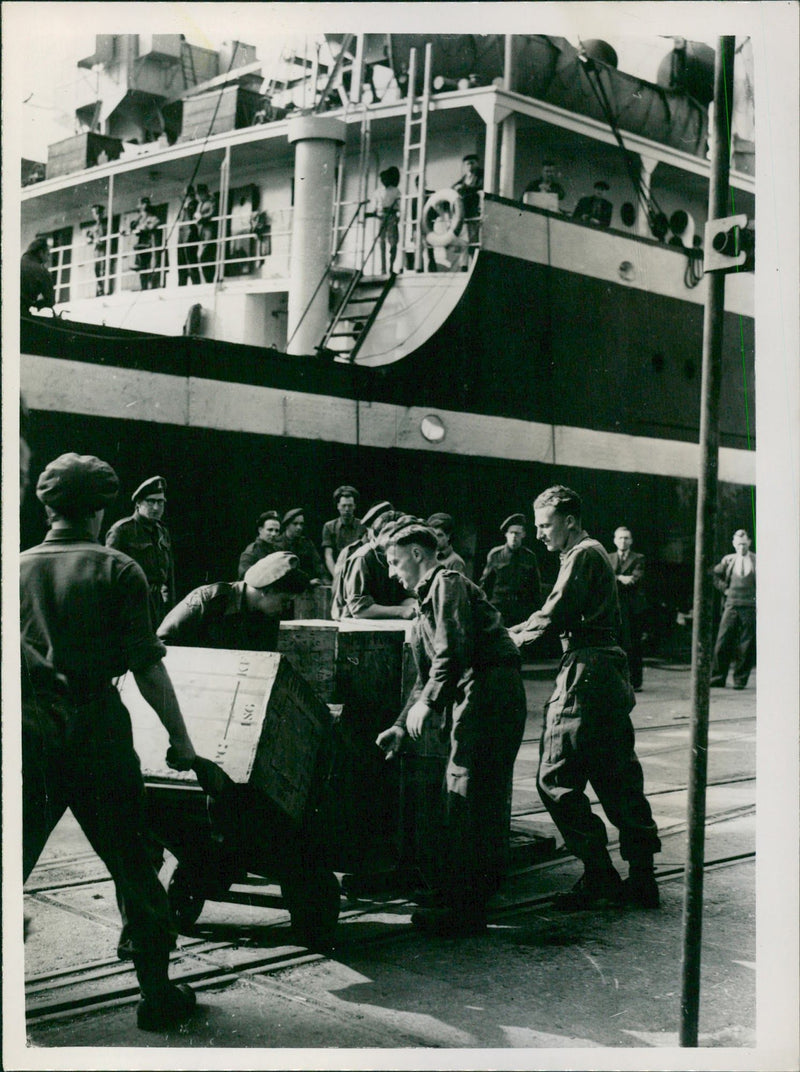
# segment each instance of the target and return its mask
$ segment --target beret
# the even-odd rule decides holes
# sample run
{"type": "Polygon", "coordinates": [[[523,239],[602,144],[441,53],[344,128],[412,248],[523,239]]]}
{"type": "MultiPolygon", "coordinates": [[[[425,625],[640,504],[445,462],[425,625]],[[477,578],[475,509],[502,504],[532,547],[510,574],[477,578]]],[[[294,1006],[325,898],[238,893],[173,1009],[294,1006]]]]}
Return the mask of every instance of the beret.
{"type": "Polygon", "coordinates": [[[355,487],[348,485],[343,485],[338,487],[333,494],[333,498],[335,505],[341,497],[350,496],[357,500],[360,498],[359,493],[355,487]]]}
{"type": "Polygon", "coordinates": [[[382,501],[375,504],[368,509],[362,518],[362,523],[367,527],[372,526],[377,519],[383,514],[394,509],[392,505],[389,501],[382,501]]]}
{"type": "Polygon", "coordinates": [[[153,497],[158,495],[165,496],[167,483],[164,477],[159,476],[155,476],[144,481],[132,494],[131,499],[134,503],[145,497],[153,497]]]}
{"type": "Polygon", "coordinates": [[[426,524],[431,527],[442,529],[446,534],[451,535],[454,529],[454,520],[452,516],[443,512],[438,512],[431,515],[427,520],[426,524]]]}
{"type": "Polygon", "coordinates": [[[87,516],[103,508],[116,498],[119,487],[117,475],[109,464],[93,456],[82,456],[72,452],[63,454],[49,463],[39,477],[36,490],[37,499],[57,512],[72,515],[87,516]]]}
{"type": "Polygon", "coordinates": [[[285,526],[295,520],[299,517],[304,516],[305,512],[303,508],[293,508],[284,515],[282,521],[282,525],[285,526]]]}
{"type": "Polygon", "coordinates": [[[605,191],[609,190],[609,184],[603,180],[598,180],[600,181],[595,182],[594,187],[601,190],[605,191]]]}
{"type": "Polygon", "coordinates": [[[504,533],[512,525],[520,525],[524,527],[527,527],[526,517],[521,513],[517,513],[511,515],[503,521],[500,527],[500,531],[504,533]]]}
{"type": "Polygon", "coordinates": [[[264,589],[273,586],[279,581],[283,581],[281,588],[302,593],[308,585],[308,576],[298,569],[299,560],[297,555],[284,551],[278,551],[266,556],[253,564],[246,572],[243,579],[246,584],[253,588],[264,589]]]}

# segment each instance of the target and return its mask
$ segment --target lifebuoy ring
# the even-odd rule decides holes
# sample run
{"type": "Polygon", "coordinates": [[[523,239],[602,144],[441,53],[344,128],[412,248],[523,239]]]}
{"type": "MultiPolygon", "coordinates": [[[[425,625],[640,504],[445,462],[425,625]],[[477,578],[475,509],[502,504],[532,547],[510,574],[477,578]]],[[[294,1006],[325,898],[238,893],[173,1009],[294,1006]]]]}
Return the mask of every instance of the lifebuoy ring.
{"type": "Polygon", "coordinates": [[[457,238],[463,222],[463,206],[461,198],[455,190],[446,188],[432,194],[425,204],[423,211],[423,230],[427,244],[432,247],[445,247],[453,243],[457,238]],[[445,215],[449,217],[449,226],[445,229],[435,230],[435,221],[445,215]]]}

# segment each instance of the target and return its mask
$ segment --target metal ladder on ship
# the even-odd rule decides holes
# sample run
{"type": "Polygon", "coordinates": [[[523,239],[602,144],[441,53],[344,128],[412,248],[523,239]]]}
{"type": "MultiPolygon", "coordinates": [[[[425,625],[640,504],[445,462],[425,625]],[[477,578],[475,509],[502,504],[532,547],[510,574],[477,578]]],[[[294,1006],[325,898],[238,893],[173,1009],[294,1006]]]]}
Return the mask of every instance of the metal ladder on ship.
{"type": "MultiPolygon", "coordinates": [[[[397,262],[391,265],[388,277],[365,277],[366,268],[380,239],[383,227],[378,230],[369,248],[365,249],[363,216],[360,220],[360,241],[357,245],[356,262],[361,265],[349,278],[342,297],[317,349],[318,353],[334,353],[337,358],[354,361],[396,280],[398,272],[397,262]],[[352,340],[350,348],[330,345],[333,339],[352,340]]],[[[425,174],[428,118],[431,93],[431,43],[426,43],[423,91],[420,99],[416,95],[416,49],[410,49],[408,95],[405,118],[400,219],[398,229],[398,258],[405,258],[404,235],[415,233],[414,269],[418,271],[421,264],[421,228],[414,229],[414,219],[421,220],[425,196],[425,174]],[[417,178],[417,188],[412,191],[412,180],[417,178]]],[[[362,117],[359,165],[359,217],[366,202],[366,186],[371,143],[370,114],[365,104],[362,117]]],[[[333,235],[339,235],[341,173],[337,197],[333,235]]],[[[329,267],[330,272],[350,224],[336,244],[336,251],[329,267]]]]}

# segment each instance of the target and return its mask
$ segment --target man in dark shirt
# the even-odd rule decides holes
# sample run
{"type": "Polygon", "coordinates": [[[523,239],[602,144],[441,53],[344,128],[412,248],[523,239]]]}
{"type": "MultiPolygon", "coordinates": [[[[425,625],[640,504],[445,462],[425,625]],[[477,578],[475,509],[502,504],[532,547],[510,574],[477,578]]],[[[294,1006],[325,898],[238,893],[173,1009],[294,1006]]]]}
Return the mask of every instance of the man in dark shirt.
{"type": "Polygon", "coordinates": [[[382,532],[387,525],[399,519],[400,515],[391,509],[387,502],[374,506],[365,516],[367,531],[363,544],[357,546],[344,565],[340,589],[334,592],[332,603],[332,615],[341,618],[383,619],[410,619],[414,613],[414,601],[397,578],[390,576],[382,542],[382,532]]]}
{"type": "Polygon", "coordinates": [[[132,738],[130,719],[112,679],[131,671],[144,698],[152,706],[169,735],[168,766],[188,771],[196,757],[169,677],[161,661],[166,650],[150,627],[145,576],[132,558],[97,543],[104,509],[117,495],[118,481],[112,468],[97,458],[69,453],[48,464],[39,479],[36,494],[47,510],[50,530],[43,543],[22,553],[20,561],[22,666],[23,813],[23,877],[27,878],[63,812],[69,807],[114,880],[123,925],[118,954],[133,959],[142,995],[137,1012],[138,1026],[145,1030],[163,1030],[188,1018],[196,1001],[190,988],[169,983],[169,950],[174,944],[168,901],[141,836],[144,788],[132,738]]]}
{"type": "Polygon", "coordinates": [[[580,499],[573,490],[557,484],[543,492],[534,503],[537,536],[551,553],[560,553],[561,567],[554,587],[541,609],[509,632],[520,647],[553,628],[560,633],[564,651],[553,692],[546,706],[536,787],[570,851],[584,863],[584,874],[574,888],[556,899],[555,908],[567,911],[589,908],[602,901],[625,902],[639,907],[658,908],[659,896],[652,857],[660,850],[660,841],[643,788],[643,773],[634,749],[634,729],[629,714],[635,704],[624,651],[619,647],[620,615],[615,576],[604,548],[582,528],[580,499]],[[629,865],[629,878],[623,883],[608,854],[605,823],[593,813],[584,791],[589,781],[609,819],[620,831],[620,853],[629,865]]]}
{"type": "Polygon", "coordinates": [[[238,579],[242,580],[248,569],[256,562],[270,554],[283,549],[280,533],[281,526],[279,514],[275,511],[264,511],[257,520],[257,539],[247,546],[240,556],[238,570],[238,579]]]}
{"type": "Polygon", "coordinates": [[[610,188],[605,181],[601,180],[594,184],[594,195],[580,198],[573,212],[573,218],[579,221],[593,224],[600,227],[606,227],[610,226],[613,210],[613,203],[603,196],[610,188]]]}
{"type": "Polygon", "coordinates": [[[310,585],[315,586],[322,583],[324,569],[320,555],[313,543],[305,534],[305,520],[303,508],[296,508],[288,511],[282,519],[282,537],[284,549],[296,555],[299,560],[299,568],[308,575],[310,585]]]}
{"type": "Polygon", "coordinates": [[[492,549],[489,553],[480,584],[487,598],[500,611],[504,624],[509,628],[524,620],[541,605],[541,592],[539,568],[535,555],[522,545],[526,535],[525,518],[522,514],[514,514],[504,520],[500,528],[505,537],[505,544],[492,549]]]}
{"type": "Polygon", "coordinates": [[[53,281],[48,268],[50,253],[48,242],[44,237],[38,237],[31,242],[22,257],[20,266],[21,276],[21,310],[23,314],[28,314],[31,307],[38,309],[55,307],[55,293],[53,281]]]}
{"type": "Polygon", "coordinates": [[[557,195],[559,202],[564,198],[565,192],[563,188],[556,180],[556,168],[552,160],[545,160],[542,165],[542,174],[536,179],[530,181],[525,188],[524,193],[535,192],[553,193],[557,195]]]}
{"type": "Polygon", "coordinates": [[[513,766],[522,738],[527,711],[519,656],[495,608],[488,603],[480,589],[460,573],[444,569],[437,561],[437,541],[434,532],[423,523],[399,521],[383,534],[390,574],[415,594],[419,609],[412,628],[411,644],[417,669],[417,681],[397,722],[378,736],[377,743],[390,759],[402,747],[407,734],[415,742],[427,728],[449,735],[450,747],[444,782],[435,883],[442,895],[443,908],[414,912],[411,923],[428,933],[454,936],[479,933],[486,928],[486,902],[499,888],[507,863],[513,766]]]}
{"type": "Polygon", "coordinates": [[[334,502],[339,516],[325,523],[323,527],[321,544],[328,572],[333,577],[337,558],[343,549],[361,538],[366,530],[362,522],[355,514],[359,497],[358,491],[352,486],[344,485],[337,488],[333,495],[334,502]]]}
{"type": "Polygon", "coordinates": [[[154,630],[175,601],[174,563],[170,535],[162,520],[166,504],[166,481],[163,477],[157,476],[144,481],[133,493],[134,512],[132,516],[120,519],[108,531],[105,538],[106,546],[118,549],[133,558],[143,570],[148,582],[152,623],[154,630]]]}
{"type": "Polygon", "coordinates": [[[241,582],[220,582],[195,589],[174,607],[159,626],[158,637],[168,645],[260,651],[273,651],[277,649],[280,620],[296,596],[307,589],[309,577],[298,568],[297,556],[281,550],[257,561],[248,570],[241,582]]]}

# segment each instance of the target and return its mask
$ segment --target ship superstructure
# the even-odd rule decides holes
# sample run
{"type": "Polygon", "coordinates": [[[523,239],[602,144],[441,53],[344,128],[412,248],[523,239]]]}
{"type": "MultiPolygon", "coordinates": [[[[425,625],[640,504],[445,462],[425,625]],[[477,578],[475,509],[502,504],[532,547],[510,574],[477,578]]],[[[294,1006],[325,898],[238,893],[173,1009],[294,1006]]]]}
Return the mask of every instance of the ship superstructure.
{"type": "MultiPolygon", "coordinates": [[[[377,456],[388,458],[394,482],[403,457],[420,451],[437,509],[444,489],[465,506],[477,491],[504,501],[494,477],[534,483],[546,473],[639,489],[673,481],[662,510],[688,518],[696,465],[703,302],[702,238],[708,199],[707,114],[706,82],[703,50],[682,41],[668,58],[664,86],[646,83],[617,71],[607,46],[542,36],[330,35],[324,51],[288,57],[281,74],[263,71],[249,46],[233,43],[214,58],[178,39],[100,39],[88,64],[101,82],[109,64],[122,64],[115,102],[82,104],[88,128],[71,166],[22,191],[23,243],[42,233],[50,239],[59,321],[30,325],[22,383],[32,409],[51,414],[82,414],[96,422],[133,422],[196,441],[204,434],[236,454],[255,435],[308,472],[309,449],[324,443],[350,477],[370,488],[377,456]],[[385,227],[375,206],[380,173],[394,166],[400,173],[396,255],[388,263],[385,227]],[[210,225],[203,248],[187,223],[187,187],[208,189],[210,225]],[[608,227],[574,217],[575,208],[602,181],[612,210],[608,227]],[[483,181],[472,205],[454,190],[468,155],[476,154],[483,181]],[[157,223],[144,272],[136,222],[144,196],[157,223]],[[561,193],[524,191],[551,161],[561,193]],[[108,224],[105,242],[89,243],[93,204],[102,204],[108,224]]],[[[721,476],[739,510],[754,482],[753,373],[753,276],[728,277],[726,366],[738,371],[723,384],[721,476]]],[[[736,211],[755,218],[752,145],[737,143],[731,179],[736,211]]],[[[647,490],[639,526],[649,527],[656,491],[647,490]]]]}

